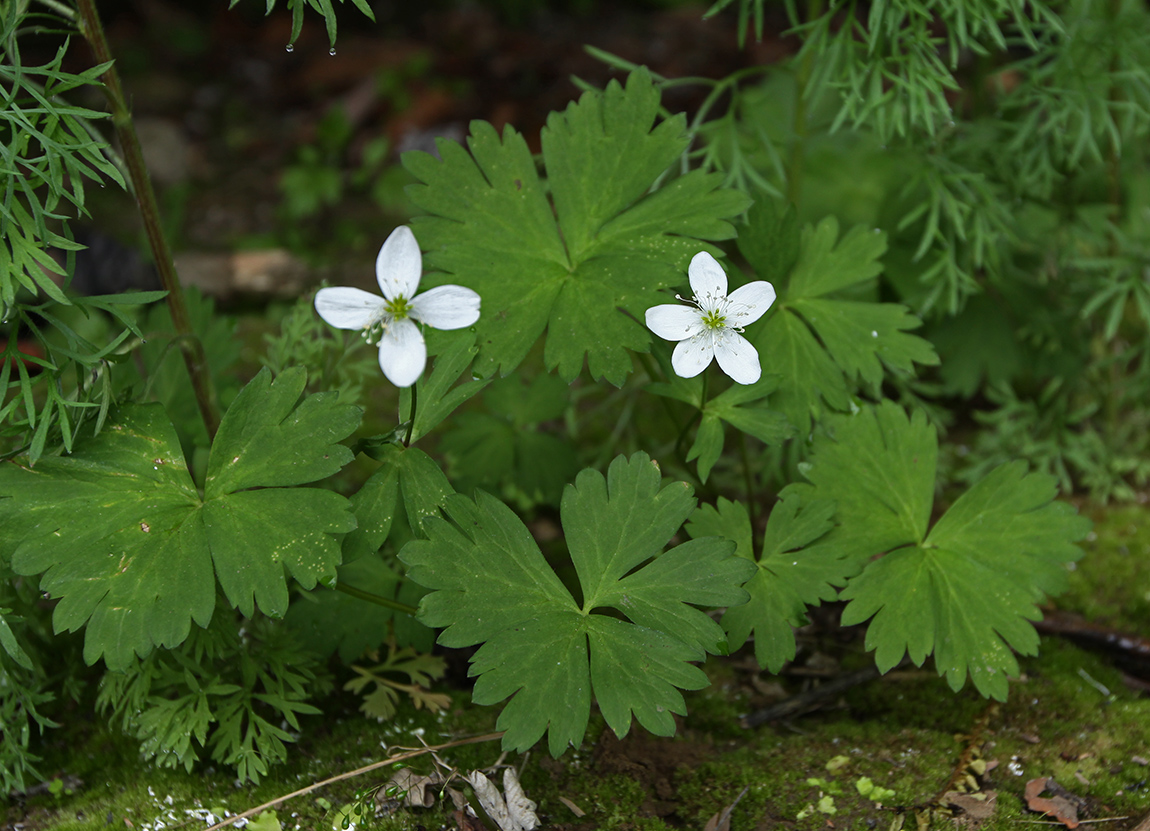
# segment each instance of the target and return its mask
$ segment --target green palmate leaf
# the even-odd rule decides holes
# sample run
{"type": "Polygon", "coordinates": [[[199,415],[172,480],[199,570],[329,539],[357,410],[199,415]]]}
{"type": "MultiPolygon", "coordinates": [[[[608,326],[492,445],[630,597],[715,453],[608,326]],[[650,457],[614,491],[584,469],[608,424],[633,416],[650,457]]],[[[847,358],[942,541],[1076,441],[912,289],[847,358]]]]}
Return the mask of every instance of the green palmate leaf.
{"type": "Polygon", "coordinates": [[[778,386],[778,376],[766,376],[753,385],[735,384],[714,398],[702,403],[702,386],[696,379],[683,379],[668,371],[671,382],[649,384],[647,390],[655,394],[680,400],[697,407],[702,406],[702,416],[695,440],[687,456],[687,462],[698,458],[698,470],[701,481],[706,482],[712,468],[722,452],[725,441],[723,421],[769,445],[779,444],[793,435],[794,431],[783,414],[766,406],[766,399],[778,386]]]}
{"type": "Polygon", "coordinates": [[[400,554],[412,579],[433,590],[421,603],[421,621],[444,629],[439,642],[453,647],[484,643],[473,658],[474,701],[489,705],[514,695],[499,718],[506,748],[527,749],[547,732],[553,756],[584,738],[593,691],[609,726],[621,737],[629,730],[632,713],[650,731],[669,736],[675,730],[672,714],[685,712],[680,690],[704,687],[707,678],[689,662],[726,649],[723,631],[695,605],[720,606],[745,602],[740,584],[753,573],[753,565],[733,555],[732,543],[711,538],[698,539],[659,554],[695,506],[689,487],[680,482],[663,486],[657,465],[640,452],[629,460],[619,457],[611,465],[607,477],[586,469],[565,492],[561,509],[563,525],[583,596],[581,606],[554,573],[522,522],[502,503],[481,491],[474,501],[462,496],[449,497],[445,510],[451,522],[438,518],[427,519],[428,540],[409,543],[400,554]],[[599,612],[607,607],[628,617],[625,621],[599,612]]]}
{"type": "Polygon", "coordinates": [[[925,539],[933,501],[937,454],[937,434],[920,411],[909,419],[899,406],[886,400],[877,407],[865,409],[852,416],[831,417],[826,422],[834,440],[816,439],[810,461],[802,473],[809,483],[794,483],[783,491],[801,495],[805,504],[821,499],[834,501],[843,545],[849,546],[861,565],[869,556],[910,543],[920,543],[925,539]]]}
{"type": "Polygon", "coordinates": [[[840,594],[850,601],[841,618],[846,626],[872,619],[865,640],[882,672],[898,664],[906,653],[919,666],[932,653],[938,670],[957,691],[969,675],[982,694],[1005,699],[1008,675],[1018,673],[1012,650],[1033,655],[1039,640],[1029,621],[1039,618],[1038,601],[1065,588],[1065,566],[1082,555],[1075,543],[1089,532],[1090,522],[1055,500],[1055,479],[1040,473],[1027,474],[1024,462],[1000,466],[960,497],[929,532],[937,446],[935,435],[919,412],[909,419],[890,401],[879,407],[828,420],[835,438],[817,437],[810,467],[803,473],[812,484],[795,484],[783,492],[804,499],[833,499],[838,503],[837,526],[819,542],[841,547],[855,564],[868,563],[840,594]]]}
{"type": "Polygon", "coordinates": [[[680,284],[688,260],[701,250],[722,253],[701,241],[734,237],[729,220],[747,207],[748,199],[736,191],[720,189],[721,175],[693,171],[649,192],[656,179],[684,152],[689,142],[683,115],[657,123],[659,93],[646,69],[633,71],[625,88],[613,81],[603,93],[589,92],[561,113],[552,113],[541,136],[551,201],[523,137],[508,126],[501,140],[490,123],[473,121],[467,151],[453,142],[439,142],[441,161],[425,153],[405,153],[404,166],[422,182],[408,189],[413,202],[429,214],[412,222],[427,254],[426,266],[448,273],[451,281],[472,287],[483,297],[483,315],[477,325],[480,349],[475,368],[480,375],[511,372],[546,328],[545,363],[569,382],[579,374],[586,358],[592,376],[620,384],[632,366],[626,349],[646,350],[650,338],[640,323],[646,308],[661,302],[658,290],[680,284]]]}
{"type": "MultiPolygon", "coordinates": [[[[753,633],[756,658],[760,666],[776,673],[796,655],[796,648],[793,627],[806,624],[806,608],[837,597],[836,586],[844,586],[847,577],[857,571],[838,546],[818,541],[833,528],[834,503],[825,500],[802,505],[798,495],[789,495],[774,506],[766,529],[762,555],[758,561],[758,571],[745,586],[750,595],[749,603],[728,609],[721,620],[733,650],[739,649],[753,633]]],[[[720,498],[717,507],[705,505],[696,510],[686,528],[692,536],[717,535],[736,541],[738,554],[752,561],[750,520],[744,505],[720,498]]]]}
{"type": "Polygon", "coordinates": [[[173,428],[159,405],[126,406],[98,436],[78,441],[72,456],[43,459],[34,469],[13,461],[0,466],[0,519],[6,530],[0,548],[19,574],[42,574],[41,589],[61,599],[53,614],[56,631],[86,628],[84,657],[91,663],[103,656],[110,669],[123,668],[135,654],[146,656],[154,646],[175,646],[187,638],[192,620],[205,627],[214,610],[217,578],[231,604],[250,617],[256,605],[267,614],[280,617],[288,606],[287,575],[310,589],[320,578],[333,578],[340,555],[335,534],[347,533],[356,525],[346,499],[330,491],[292,487],[333,474],[351,459],[351,452],[335,442],[353,432],[361,417],[357,408],[337,404],[330,394],[311,395],[297,405],[306,380],[303,370],[288,370],[273,382],[265,369],[242,391],[224,417],[210,455],[203,498],[191,478],[173,428]]]}
{"type": "MultiPolygon", "coordinates": [[[[779,389],[774,403],[802,433],[809,432],[811,423],[826,409],[840,411],[848,410],[851,390],[859,381],[876,396],[882,381],[884,367],[913,374],[914,364],[933,365],[939,361],[928,341],[906,332],[922,324],[902,306],[830,297],[834,293],[857,289],[882,272],[879,260],[886,248],[885,234],[858,225],[839,240],[837,220],[830,216],[816,226],[808,226],[803,232],[788,285],[782,292],[767,325],[759,328],[754,341],[761,354],[765,372],[779,375],[779,389]]],[[[769,257],[759,240],[793,238],[781,229],[787,224],[764,209],[749,213],[749,225],[742,233],[752,240],[740,245],[753,266],[776,274],[790,256],[769,257]]]]}

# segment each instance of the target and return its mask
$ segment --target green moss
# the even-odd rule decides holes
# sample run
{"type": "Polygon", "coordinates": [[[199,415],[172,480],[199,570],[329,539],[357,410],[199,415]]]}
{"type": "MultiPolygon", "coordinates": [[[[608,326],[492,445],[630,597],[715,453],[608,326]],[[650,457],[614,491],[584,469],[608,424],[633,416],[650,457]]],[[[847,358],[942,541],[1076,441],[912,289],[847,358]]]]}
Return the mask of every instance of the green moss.
{"type": "Polygon", "coordinates": [[[1150,623],[1150,515],[1144,506],[1127,506],[1106,510],[1095,510],[1090,517],[1095,521],[1095,530],[1084,544],[1086,554],[1070,574],[1070,589],[1058,599],[1058,607],[1077,612],[1090,620],[1124,630],[1144,632],[1150,623]]]}

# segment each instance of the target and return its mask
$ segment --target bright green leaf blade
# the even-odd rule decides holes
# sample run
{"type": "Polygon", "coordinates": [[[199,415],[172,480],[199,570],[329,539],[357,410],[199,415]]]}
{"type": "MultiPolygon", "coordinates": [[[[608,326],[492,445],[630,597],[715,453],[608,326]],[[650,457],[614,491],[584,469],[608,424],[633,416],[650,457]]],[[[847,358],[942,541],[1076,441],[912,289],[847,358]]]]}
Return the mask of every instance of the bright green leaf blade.
{"type": "Polygon", "coordinates": [[[399,488],[400,466],[397,458],[402,451],[392,445],[383,449],[382,465],[376,470],[350,499],[351,508],[356,520],[356,528],[342,540],[342,562],[347,564],[377,552],[387,539],[399,504],[399,488]]]}
{"type": "Polygon", "coordinates": [[[632,712],[647,728],[663,732],[673,728],[670,712],[682,712],[682,699],[676,688],[696,689],[706,684],[706,676],[689,663],[723,635],[698,620],[705,615],[685,604],[740,601],[745,597],[738,584],[754,566],[732,555],[730,544],[714,540],[698,541],[659,556],[659,551],[694,505],[689,490],[681,484],[662,487],[658,468],[640,452],[629,459],[614,460],[607,476],[585,470],[565,495],[562,513],[570,550],[580,549],[584,576],[599,586],[598,592],[585,590],[586,611],[581,610],[546,562],[521,520],[497,499],[480,492],[475,501],[456,494],[446,502],[449,521],[433,516],[426,521],[429,540],[409,542],[400,555],[412,579],[433,590],[421,603],[421,622],[444,629],[439,642],[459,646],[486,641],[473,658],[472,674],[479,675],[473,700],[491,703],[513,696],[499,720],[507,748],[525,749],[550,730],[549,747],[555,755],[583,739],[592,690],[616,733],[626,733],[632,712]],[[595,612],[598,601],[610,602],[618,610],[675,631],[651,629],[595,612]],[[654,556],[654,561],[619,581],[633,567],[654,556]],[[606,585],[592,565],[615,577],[606,585]]]}
{"type": "Polygon", "coordinates": [[[0,522],[6,530],[0,544],[18,573],[30,575],[42,572],[41,589],[61,599],[53,615],[56,630],[75,630],[89,623],[84,656],[92,663],[103,654],[110,669],[127,666],[134,654],[145,655],[156,645],[175,646],[187,636],[192,618],[206,626],[216,599],[211,564],[198,514],[199,499],[189,475],[173,429],[158,404],[124,408],[98,437],[79,439],[70,456],[45,458],[33,469],[11,462],[0,465],[0,522]]]}
{"type": "Polygon", "coordinates": [[[687,139],[681,117],[655,124],[660,94],[645,70],[636,70],[624,88],[613,82],[604,93],[588,93],[562,113],[553,113],[541,135],[555,209],[551,208],[522,136],[507,128],[501,141],[490,124],[473,122],[468,152],[449,142],[440,143],[441,162],[425,154],[405,154],[404,164],[422,183],[409,189],[413,201],[432,216],[415,218],[415,230],[427,252],[426,265],[479,292],[484,312],[477,326],[480,350],[475,369],[481,376],[512,371],[547,327],[545,363],[570,382],[587,362],[591,375],[620,385],[632,366],[628,350],[646,351],[651,337],[639,322],[646,308],[663,302],[659,290],[681,284],[687,263],[700,249],[722,254],[702,240],[730,238],[735,232],[729,221],[749,203],[741,193],[720,189],[719,177],[695,171],[650,194],[651,186],[685,148],[687,139]]]}
{"type": "Polygon", "coordinates": [[[882,270],[880,259],[886,249],[886,236],[881,231],[860,226],[854,227],[838,240],[839,225],[836,219],[830,215],[814,227],[807,227],[802,231],[799,257],[794,267],[786,296],[786,300],[808,299],[822,296],[854,285],[877,276],[882,270]]]}
{"type": "Polygon", "coordinates": [[[828,417],[826,423],[834,438],[823,435],[816,437],[810,462],[802,474],[811,482],[788,485],[783,494],[799,493],[805,501],[828,500],[836,502],[838,527],[833,536],[834,543],[845,546],[860,562],[873,555],[924,541],[932,507],[937,454],[936,431],[919,410],[910,419],[896,403],[888,401],[850,415],[828,417]]]}
{"type": "Polygon", "coordinates": [[[737,556],[753,561],[752,532],[749,516],[745,507],[724,497],[719,497],[717,507],[705,504],[698,506],[691,516],[686,526],[687,533],[694,539],[712,536],[717,536],[735,542],[737,556]]]}
{"type": "Polygon", "coordinates": [[[203,508],[203,521],[219,580],[230,602],[248,618],[254,613],[253,600],[265,614],[279,618],[286,613],[289,601],[284,569],[305,588],[312,589],[321,578],[334,579],[340,559],[340,544],[332,535],[349,532],[355,528],[355,518],[346,499],[338,494],[316,488],[269,488],[237,493],[206,501],[203,508]]]}
{"type": "Polygon", "coordinates": [[[557,758],[570,746],[579,746],[584,738],[589,716],[592,686],[588,661],[587,619],[573,608],[542,613],[529,626],[507,629],[494,636],[473,656],[470,674],[478,676],[471,699],[478,704],[494,704],[514,694],[499,717],[497,728],[507,731],[503,739],[503,749],[523,752],[536,743],[547,730],[550,753],[557,758]]]}
{"type": "Polygon", "coordinates": [[[408,578],[434,591],[423,599],[419,619],[426,625],[443,629],[438,641],[447,646],[467,646],[486,641],[545,610],[563,612],[576,609],[574,600],[553,572],[522,522],[502,502],[480,491],[475,502],[459,494],[447,497],[445,511],[452,523],[432,515],[423,522],[428,539],[407,543],[399,557],[408,567],[408,578]]]}
{"type": "MultiPolygon", "coordinates": [[[[829,502],[817,502],[802,506],[796,496],[788,496],[775,505],[769,519],[757,571],[745,587],[751,598],[747,604],[728,608],[722,619],[732,650],[740,647],[754,633],[756,658],[760,665],[775,673],[796,654],[793,627],[805,624],[807,608],[837,597],[836,587],[845,584],[847,576],[856,570],[835,546],[817,543],[833,526],[834,505],[829,502]]],[[[690,534],[717,533],[730,539],[746,539],[743,557],[750,559],[750,522],[744,506],[721,499],[717,509],[705,505],[697,511],[688,527],[690,534]]]]}
{"type": "Polygon", "coordinates": [[[641,198],[653,182],[687,147],[686,118],[681,114],[651,129],[659,110],[660,94],[645,67],[630,73],[625,87],[612,80],[603,92],[586,92],[563,112],[552,113],[540,138],[562,234],[573,262],[585,260],[599,228],[641,198]]]}
{"type": "Polygon", "coordinates": [[[483,312],[477,325],[481,353],[474,369],[483,376],[499,370],[504,376],[518,365],[545,328],[550,309],[569,270],[569,261],[531,155],[522,136],[508,126],[501,142],[492,125],[473,121],[468,145],[471,155],[455,142],[439,142],[440,161],[425,153],[413,152],[403,155],[403,164],[421,183],[407,188],[413,203],[431,215],[413,219],[414,229],[426,254],[424,261],[426,268],[442,271],[481,294],[483,312]]]}
{"type": "MultiPolygon", "coordinates": [[[[414,442],[426,435],[460,406],[485,388],[491,380],[468,380],[461,384],[453,386],[468,368],[478,351],[473,332],[453,332],[449,346],[435,358],[433,370],[419,386],[419,402],[410,441],[414,442]]],[[[401,391],[401,412],[409,412],[410,387],[401,391]]]]}
{"type": "Polygon", "coordinates": [[[584,593],[584,609],[589,610],[601,605],[599,596],[638,564],[659,553],[693,510],[695,503],[690,486],[680,482],[662,487],[659,466],[641,451],[629,459],[619,456],[610,465],[607,477],[591,469],[583,470],[565,492],[561,505],[561,515],[568,547],[584,593]]]}
{"type": "Polygon", "coordinates": [[[5,615],[10,614],[12,610],[8,608],[0,608],[0,645],[4,651],[16,664],[27,669],[33,669],[33,664],[31,659],[20,645],[5,615]]]}
{"type": "Polygon", "coordinates": [[[409,525],[414,532],[426,534],[426,523],[429,517],[438,517],[442,508],[454,490],[437,463],[421,450],[409,447],[397,455],[397,464],[400,468],[400,485],[409,525]]]}
{"type": "Polygon", "coordinates": [[[796,300],[791,306],[813,328],[831,356],[849,379],[860,378],[875,396],[879,393],[883,377],[883,364],[913,374],[914,364],[937,365],[939,360],[930,342],[905,331],[920,327],[922,323],[901,305],[822,299],[796,300]]]}
{"type": "Polygon", "coordinates": [[[676,639],[661,632],[603,616],[592,616],[587,632],[591,657],[591,680],[600,709],[608,725],[620,739],[629,731],[632,712],[646,729],[657,735],[672,736],[675,732],[674,714],[686,714],[686,707],[679,689],[701,689],[710,683],[702,671],[688,662],[696,658],[692,650],[676,639]]]}
{"type": "Polygon", "coordinates": [[[976,561],[1020,586],[1029,587],[1032,599],[1037,602],[1062,593],[1067,587],[1067,565],[1079,559],[1083,552],[1075,543],[1085,538],[1092,526],[1090,519],[1078,515],[1072,506],[1054,500],[1057,494],[1056,479],[1046,474],[1028,473],[1026,462],[1016,461],[996,468],[961,496],[931,530],[926,542],[976,561]]]}
{"type": "Polygon", "coordinates": [[[867,648],[875,650],[876,665],[884,672],[897,665],[906,653],[919,666],[933,649],[937,668],[954,690],[961,688],[968,673],[980,693],[1005,701],[1008,675],[1017,675],[1018,667],[1011,648],[1026,654],[1035,654],[1039,638],[1028,621],[1041,617],[1026,590],[1005,580],[984,565],[942,548],[925,549],[908,545],[870,564],[841,594],[850,601],[842,616],[844,625],[853,625],[873,616],[867,631],[867,648]]]}
{"type": "Polygon", "coordinates": [[[224,416],[212,447],[205,487],[205,499],[254,487],[298,485],[330,476],[352,460],[351,450],[337,443],[358,428],[362,413],[357,407],[337,404],[335,393],[312,394],[299,403],[306,381],[306,371],[293,366],[274,380],[266,367],[241,391],[224,416]]]}
{"type": "Polygon", "coordinates": [[[753,342],[759,352],[764,373],[778,376],[778,389],[772,399],[772,406],[784,413],[788,421],[803,435],[809,434],[813,422],[828,408],[835,411],[844,411],[850,408],[850,392],[842,372],[815,338],[806,324],[788,309],[782,308],[769,317],[753,342]]]}
{"type": "Polygon", "coordinates": [[[673,633],[675,637],[698,650],[692,660],[702,660],[704,652],[723,655],[728,652],[727,640],[722,628],[709,616],[691,604],[710,607],[739,606],[747,601],[748,595],[740,586],[755,574],[754,565],[734,555],[734,543],[716,538],[704,538],[684,543],[657,557],[651,564],[617,582],[612,590],[602,594],[599,604],[613,606],[623,612],[634,623],[651,629],[673,633]]]}

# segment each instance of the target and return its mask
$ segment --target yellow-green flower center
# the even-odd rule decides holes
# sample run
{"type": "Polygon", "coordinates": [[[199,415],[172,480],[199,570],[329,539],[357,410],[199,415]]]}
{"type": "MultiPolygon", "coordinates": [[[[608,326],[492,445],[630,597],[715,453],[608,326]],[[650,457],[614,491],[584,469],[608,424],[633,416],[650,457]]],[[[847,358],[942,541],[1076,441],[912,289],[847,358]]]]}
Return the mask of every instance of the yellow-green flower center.
{"type": "Polygon", "coordinates": [[[718,313],[717,309],[704,312],[701,318],[703,324],[710,330],[725,328],[725,316],[718,313]]]}
{"type": "Polygon", "coordinates": [[[412,307],[411,303],[403,296],[400,296],[385,302],[384,309],[394,320],[401,320],[409,317],[410,311],[412,307]]]}

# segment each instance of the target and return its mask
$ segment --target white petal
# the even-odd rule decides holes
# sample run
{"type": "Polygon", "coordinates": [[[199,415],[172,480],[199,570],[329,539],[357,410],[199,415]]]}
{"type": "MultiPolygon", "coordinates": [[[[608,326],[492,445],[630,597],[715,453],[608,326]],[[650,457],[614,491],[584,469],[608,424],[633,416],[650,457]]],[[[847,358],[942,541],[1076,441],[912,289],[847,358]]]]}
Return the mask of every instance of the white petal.
{"type": "Polygon", "coordinates": [[[384,302],[379,296],[356,288],[348,287],[321,288],[317,293],[314,301],[316,310],[323,320],[333,327],[344,329],[360,329],[370,325],[379,319],[384,302]]]}
{"type": "Polygon", "coordinates": [[[711,331],[704,332],[688,339],[680,341],[676,346],[672,355],[672,365],[677,375],[686,378],[694,377],[702,372],[711,362],[714,354],[713,335],[711,331]]]}
{"type": "Polygon", "coordinates": [[[456,285],[445,285],[430,289],[412,300],[411,317],[437,329],[448,330],[463,328],[474,324],[480,316],[480,296],[471,289],[456,285]]]}
{"type": "Polygon", "coordinates": [[[731,293],[728,299],[729,303],[726,324],[732,328],[741,328],[759,319],[771,306],[776,298],[775,290],[769,282],[763,281],[755,281],[742,286],[731,293]]]}
{"type": "Polygon", "coordinates": [[[693,257],[688,269],[690,284],[696,298],[701,305],[707,306],[726,296],[728,284],[726,274],[713,256],[706,252],[700,252],[693,257]]]}
{"type": "Polygon", "coordinates": [[[408,387],[415,383],[422,374],[426,363],[426,345],[422,334],[411,320],[405,319],[394,322],[387,327],[379,343],[379,361],[381,369],[390,382],[399,387],[408,387]]]}
{"type": "Polygon", "coordinates": [[[406,226],[398,226],[389,236],[381,248],[376,260],[376,276],[383,296],[390,301],[402,297],[410,300],[414,295],[418,287],[422,271],[422,259],[418,244],[411,229],[406,226]]]}
{"type": "Polygon", "coordinates": [[[648,309],[645,314],[646,326],[659,337],[672,341],[681,341],[700,333],[704,328],[698,308],[680,305],[659,305],[648,309]]]}
{"type": "Polygon", "coordinates": [[[728,330],[716,336],[714,348],[715,356],[721,369],[737,383],[747,385],[756,383],[761,378],[761,368],[758,354],[753,345],[739,334],[728,330]]]}

